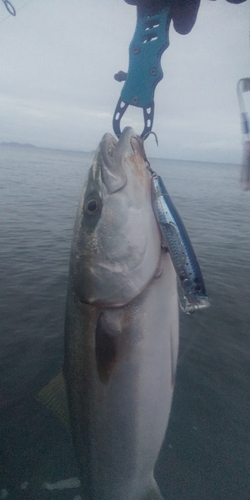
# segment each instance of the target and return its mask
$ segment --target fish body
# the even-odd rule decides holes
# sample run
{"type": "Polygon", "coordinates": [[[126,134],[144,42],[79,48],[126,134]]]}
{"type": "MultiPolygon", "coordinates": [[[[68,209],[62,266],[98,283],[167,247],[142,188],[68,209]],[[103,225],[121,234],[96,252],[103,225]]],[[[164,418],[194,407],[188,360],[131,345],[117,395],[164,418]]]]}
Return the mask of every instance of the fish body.
{"type": "Polygon", "coordinates": [[[184,312],[191,313],[197,310],[207,308],[209,304],[206,292],[205,285],[200,267],[186,229],[180,216],[170,197],[160,176],[153,172],[152,178],[153,200],[153,205],[156,217],[158,221],[165,243],[168,248],[184,295],[182,304],[180,299],[180,305],[184,312]]]}
{"type": "Polygon", "coordinates": [[[133,129],[125,128],[118,142],[110,135],[106,134],[99,145],[83,190],[77,214],[71,252],[65,326],[65,352],[64,371],[73,439],[80,470],[85,500],[158,500],[162,498],[153,476],[153,471],[166,431],[171,405],[178,348],[178,304],[175,272],[169,254],[161,248],[161,235],[153,212],[151,200],[151,175],[144,160],[139,142],[133,129]]]}

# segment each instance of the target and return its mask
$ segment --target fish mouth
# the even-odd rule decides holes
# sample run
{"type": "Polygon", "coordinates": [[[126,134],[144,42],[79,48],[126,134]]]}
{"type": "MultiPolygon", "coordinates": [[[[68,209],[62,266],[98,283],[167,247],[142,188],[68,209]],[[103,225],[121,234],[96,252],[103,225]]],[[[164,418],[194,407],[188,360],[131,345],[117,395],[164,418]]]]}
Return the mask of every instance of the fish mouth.
{"type": "Polygon", "coordinates": [[[108,165],[111,164],[113,167],[114,158],[114,154],[116,147],[118,143],[117,139],[111,134],[110,133],[106,133],[103,137],[100,143],[100,150],[103,161],[108,165]]]}
{"type": "Polygon", "coordinates": [[[123,162],[126,157],[131,157],[138,149],[141,154],[139,146],[139,138],[132,127],[126,127],[123,131],[118,141],[112,134],[106,133],[103,137],[100,143],[101,166],[102,180],[106,187],[109,194],[112,194],[123,188],[127,182],[127,177],[123,166],[123,162]],[[137,147],[135,143],[138,143],[137,147]]]}
{"type": "Polygon", "coordinates": [[[136,138],[141,139],[140,138],[136,133],[132,127],[125,127],[118,141],[111,133],[105,133],[100,143],[100,149],[103,157],[113,157],[114,148],[115,149],[117,149],[117,147],[123,151],[129,147],[130,145],[131,147],[131,154],[133,151],[133,149],[131,145],[131,138],[136,138]]]}

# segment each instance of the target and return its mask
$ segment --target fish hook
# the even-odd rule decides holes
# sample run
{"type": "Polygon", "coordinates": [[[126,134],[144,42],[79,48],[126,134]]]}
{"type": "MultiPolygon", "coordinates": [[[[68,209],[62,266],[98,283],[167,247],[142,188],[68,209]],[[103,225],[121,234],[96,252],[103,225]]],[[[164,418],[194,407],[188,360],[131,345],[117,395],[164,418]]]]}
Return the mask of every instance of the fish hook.
{"type": "Polygon", "coordinates": [[[2,1],[10,15],[15,16],[16,16],[16,11],[14,7],[9,0],[2,0],[2,1]]]}
{"type": "Polygon", "coordinates": [[[144,142],[150,134],[154,135],[156,141],[157,147],[158,145],[158,138],[155,132],[151,131],[149,131],[144,137],[138,136],[132,136],[130,140],[131,146],[135,154],[135,150],[132,141],[132,139],[136,139],[139,144],[141,151],[142,156],[144,160],[147,164],[147,167],[150,172],[152,175],[155,174],[154,170],[152,169],[149,161],[146,155],[144,146],[144,142]]]}
{"type": "Polygon", "coordinates": [[[159,146],[157,134],[155,132],[151,131],[150,131],[148,132],[147,132],[143,138],[142,137],[143,142],[152,134],[155,138],[155,139],[157,146],[159,146]]]}
{"type": "Polygon", "coordinates": [[[146,155],[144,147],[144,138],[143,138],[139,136],[132,136],[130,139],[130,143],[132,148],[134,152],[135,153],[136,153],[132,140],[133,139],[134,139],[138,142],[143,159],[147,164],[149,168],[150,166],[150,164],[146,155]]]}

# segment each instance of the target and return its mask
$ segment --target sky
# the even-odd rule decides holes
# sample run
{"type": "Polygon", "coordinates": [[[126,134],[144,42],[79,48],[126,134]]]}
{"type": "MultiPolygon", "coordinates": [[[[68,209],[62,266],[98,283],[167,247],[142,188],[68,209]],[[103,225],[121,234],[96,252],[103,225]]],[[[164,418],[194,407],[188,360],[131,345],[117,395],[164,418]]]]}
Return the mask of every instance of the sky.
{"type": "MultiPolygon", "coordinates": [[[[4,4],[0,1],[0,142],[7,141],[27,142],[42,147],[89,151],[95,150],[104,133],[112,131],[112,118],[123,84],[115,81],[113,77],[119,70],[128,71],[128,48],[136,25],[136,8],[119,0],[11,0],[17,11],[16,17],[8,16],[4,4]]],[[[164,53],[161,60],[165,78],[156,86],[154,130],[158,136],[159,148],[152,137],[147,139],[146,151],[149,156],[164,158],[231,163],[240,163],[242,154],[242,138],[236,88],[239,78],[250,77],[250,0],[238,5],[231,4],[224,0],[201,0],[197,21],[192,31],[187,35],[180,35],[170,26],[170,46],[164,53]]],[[[130,124],[139,135],[143,128],[143,110],[130,106],[121,123],[121,128],[130,124]]]]}

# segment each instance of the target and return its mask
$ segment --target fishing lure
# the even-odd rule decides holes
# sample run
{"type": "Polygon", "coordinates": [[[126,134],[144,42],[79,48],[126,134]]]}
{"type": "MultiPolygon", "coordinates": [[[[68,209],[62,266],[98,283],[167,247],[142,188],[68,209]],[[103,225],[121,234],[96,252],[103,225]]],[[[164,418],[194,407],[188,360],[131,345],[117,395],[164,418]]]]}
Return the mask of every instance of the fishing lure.
{"type": "Polygon", "coordinates": [[[184,296],[182,298],[179,292],[180,307],[186,313],[190,314],[198,310],[204,309],[210,306],[207,296],[204,282],[200,267],[190,240],[185,227],[177,210],[172,201],[160,176],[152,171],[153,209],[157,220],[165,243],[169,251],[184,296]]]}

